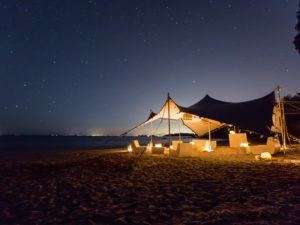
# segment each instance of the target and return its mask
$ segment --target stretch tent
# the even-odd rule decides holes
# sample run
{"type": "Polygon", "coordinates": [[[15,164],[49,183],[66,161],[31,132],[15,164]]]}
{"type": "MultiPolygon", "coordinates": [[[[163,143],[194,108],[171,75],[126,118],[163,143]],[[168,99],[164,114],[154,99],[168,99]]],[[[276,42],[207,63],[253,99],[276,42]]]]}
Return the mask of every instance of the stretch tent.
{"type": "Polygon", "coordinates": [[[182,119],[183,123],[199,136],[206,134],[210,131],[220,128],[225,125],[228,124],[239,127],[240,129],[253,131],[261,134],[268,135],[270,134],[270,130],[273,124],[272,118],[274,105],[275,105],[275,99],[274,90],[271,93],[261,98],[249,101],[236,103],[220,101],[207,95],[201,100],[194,104],[188,107],[183,107],[178,105],[170,98],[167,99],[160,111],[156,114],[152,112],[151,113],[147,120],[130,130],[121,135],[125,135],[146,124],[158,119],[168,119],[175,120],[182,119]],[[170,109],[170,116],[168,112],[168,106],[170,109]]]}

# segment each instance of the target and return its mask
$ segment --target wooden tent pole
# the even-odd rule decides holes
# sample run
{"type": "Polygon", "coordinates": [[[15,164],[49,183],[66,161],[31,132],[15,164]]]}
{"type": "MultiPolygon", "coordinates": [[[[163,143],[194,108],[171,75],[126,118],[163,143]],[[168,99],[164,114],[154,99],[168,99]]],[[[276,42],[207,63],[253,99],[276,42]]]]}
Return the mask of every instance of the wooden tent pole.
{"type": "Polygon", "coordinates": [[[280,123],[281,131],[282,141],[284,152],[285,155],[286,144],[286,140],[284,128],[285,125],[283,121],[284,114],[282,108],[282,106],[280,100],[280,88],[281,87],[277,86],[277,99],[278,105],[280,112],[280,123]]]}
{"type": "Polygon", "coordinates": [[[152,147],[152,142],[153,144],[152,139],[152,122],[151,120],[150,127],[150,147],[152,147]]]}
{"type": "Polygon", "coordinates": [[[209,137],[209,149],[211,152],[211,124],[209,121],[208,123],[209,137]]]}
{"type": "Polygon", "coordinates": [[[167,95],[168,103],[168,123],[169,137],[169,149],[171,145],[171,135],[170,120],[170,95],[168,91],[168,97],[167,95]]]}
{"type": "Polygon", "coordinates": [[[180,127],[181,129],[180,124],[180,119],[178,120],[179,130],[179,141],[181,141],[181,132],[180,127]]]}

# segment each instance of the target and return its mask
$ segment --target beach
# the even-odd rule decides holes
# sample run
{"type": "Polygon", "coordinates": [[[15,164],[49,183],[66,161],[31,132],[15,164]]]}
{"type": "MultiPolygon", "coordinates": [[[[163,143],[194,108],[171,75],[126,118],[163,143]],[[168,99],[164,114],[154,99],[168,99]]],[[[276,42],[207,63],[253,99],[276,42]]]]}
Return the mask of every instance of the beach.
{"type": "Polygon", "coordinates": [[[289,152],[285,155],[280,154],[267,161],[256,161],[253,155],[242,155],[233,150],[219,148],[216,152],[198,154],[197,157],[181,158],[171,158],[167,156],[145,154],[140,158],[128,153],[124,149],[83,151],[28,155],[20,157],[14,156],[2,157],[0,161],[0,224],[300,224],[300,218],[300,149],[289,152]]]}

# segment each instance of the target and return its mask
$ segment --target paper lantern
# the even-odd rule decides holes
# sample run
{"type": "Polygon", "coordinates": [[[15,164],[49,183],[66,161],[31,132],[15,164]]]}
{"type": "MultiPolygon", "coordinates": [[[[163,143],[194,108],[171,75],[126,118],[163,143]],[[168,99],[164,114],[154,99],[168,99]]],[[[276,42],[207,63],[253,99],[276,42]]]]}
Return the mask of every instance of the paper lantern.
{"type": "Polygon", "coordinates": [[[261,152],[260,158],[264,160],[270,160],[272,157],[270,153],[268,152],[263,152],[262,154],[261,152]]]}

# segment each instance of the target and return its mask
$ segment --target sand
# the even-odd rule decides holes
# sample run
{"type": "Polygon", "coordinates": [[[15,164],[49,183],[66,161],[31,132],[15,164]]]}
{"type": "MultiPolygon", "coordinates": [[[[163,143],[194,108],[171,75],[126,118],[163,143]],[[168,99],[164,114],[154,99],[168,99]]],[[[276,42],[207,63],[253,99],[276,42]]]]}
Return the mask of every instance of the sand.
{"type": "Polygon", "coordinates": [[[135,157],[127,153],[120,152],[103,154],[99,151],[78,152],[40,155],[23,157],[8,157],[0,159],[0,224],[300,224],[300,155],[299,150],[275,157],[270,161],[256,161],[252,155],[238,155],[236,151],[223,148],[211,153],[202,153],[192,158],[171,158],[164,156],[144,155],[135,166],[131,166],[135,157]]]}

